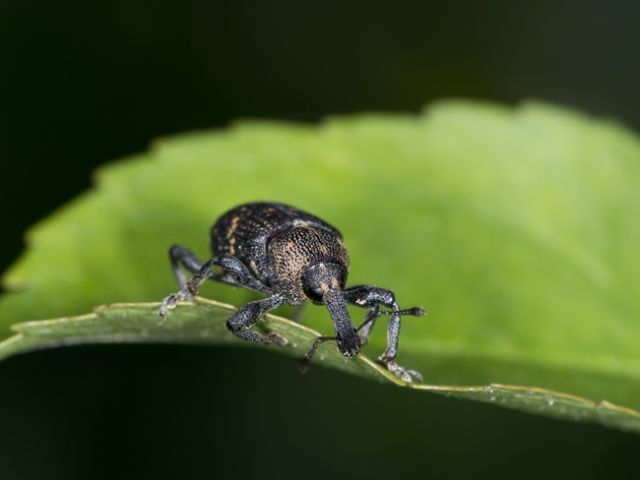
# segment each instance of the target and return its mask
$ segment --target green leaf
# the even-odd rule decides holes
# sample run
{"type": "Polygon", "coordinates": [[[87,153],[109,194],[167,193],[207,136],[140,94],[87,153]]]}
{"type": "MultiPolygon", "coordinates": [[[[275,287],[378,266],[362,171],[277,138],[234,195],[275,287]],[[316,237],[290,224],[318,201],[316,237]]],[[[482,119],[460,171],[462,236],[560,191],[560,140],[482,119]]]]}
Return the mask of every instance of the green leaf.
{"type": "MultiPolygon", "coordinates": [[[[198,298],[194,304],[178,306],[165,321],[158,318],[159,303],[137,304],[116,304],[96,308],[94,313],[76,317],[37,321],[14,325],[17,334],[0,343],[0,359],[16,354],[41,348],[92,343],[143,343],[234,344],[240,346],[252,345],[237,338],[226,329],[225,322],[233,310],[233,306],[198,298]]],[[[496,384],[481,386],[419,385],[404,382],[362,354],[354,359],[344,358],[334,346],[326,343],[319,348],[313,364],[319,364],[376,380],[454,397],[493,403],[510,408],[547,416],[601,424],[626,430],[640,432],[640,412],[620,407],[607,402],[595,402],[582,398],[545,389],[496,384]]],[[[285,347],[272,346],[266,347],[301,358],[320,333],[282,317],[267,315],[257,326],[265,333],[276,332],[289,341],[285,347]]]]}
{"type": "MultiPolygon", "coordinates": [[[[95,305],[116,302],[156,302],[174,289],[166,257],[167,246],[180,242],[206,257],[208,228],[217,216],[238,203],[261,199],[283,201],[315,213],[341,229],[352,260],[349,283],[373,283],[395,290],[401,306],[423,305],[430,314],[424,318],[404,317],[399,360],[403,366],[420,369],[429,385],[459,385],[456,394],[539,413],[591,420],[635,429],[640,401],[640,216],[640,142],[623,127],[541,104],[528,104],[516,109],[464,102],[445,102],[432,107],[423,115],[366,115],[333,119],[317,127],[248,121],[223,132],[197,133],[157,142],[151,152],[104,168],[96,175],[96,188],[35,227],[27,236],[31,248],[5,275],[5,286],[20,293],[6,294],[0,302],[0,321],[8,338],[10,324],[21,321],[84,314],[95,305]],[[580,415],[560,399],[586,406],[580,415]],[[463,387],[497,383],[530,387],[463,387]],[[551,394],[538,388],[557,390],[566,394],[551,394]],[[627,410],[609,406],[609,402],[627,406],[627,410]],[[543,408],[548,398],[554,408],[543,408]]],[[[201,294],[237,305],[257,297],[243,290],[211,283],[201,294]]],[[[326,310],[309,306],[302,322],[328,334],[332,329],[326,310]]],[[[381,321],[366,352],[379,355],[386,341],[381,321]]],[[[5,342],[3,349],[22,351],[28,327],[5,342]]],[[[96,313],[112,321],[107,308],[96,313]]],[[[66,343],[57,333],[52,343],[66,343]]],[[[170,341],[181,341],[179,330],[170,341]]],[[[354,319],[363,313],[352,308],[354,319]]]]}

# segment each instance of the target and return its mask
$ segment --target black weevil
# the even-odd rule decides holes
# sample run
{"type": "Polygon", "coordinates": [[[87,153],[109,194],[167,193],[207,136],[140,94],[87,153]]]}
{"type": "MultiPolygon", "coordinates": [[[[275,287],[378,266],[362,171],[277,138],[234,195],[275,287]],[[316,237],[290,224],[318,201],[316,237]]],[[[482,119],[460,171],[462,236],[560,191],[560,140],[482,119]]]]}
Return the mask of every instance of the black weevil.
{"type": "Polygon", "coordinates": [[[226,322],[227,328],[238,337],[252,342],[285,344],[286,340],[276,333],[264,335],[250,329],[263,315],[282,304],[301,305],[309,300],[326,306],[334,323],[336,336],[322,336],[317,339],[310,350],[300,362],[301,366],[307,366],[321,342],[335,339],[340,351],[346,357],[356,356],[369,337],[376,319],[382,315],[390,315],[387,348],[377,360],[405,381],[422,380],[418,372],[400,367],[395,361],[397,355],[401,315],[421,316],[425,312],[417,307],[401,311],[391,290],[368,285],[361,285],[345,288],[349,263],[349,258],[338,230],[317,217],[285,204],[260,202],[241,205],[225,213],[213,226],[210,233],[210,246],[214,256],[204,263],[187,248],[177,245],[171,247],[169,253],[172,270],[181,290],[165,298],[160,309],[162,317],[179,302],[192,299],[203,282],[210,279],[255,290],[268,295],[266,299],[249,302],[236,311],[226,322]],[[367,308],[369,312],[360,327],[354,328],[347,310],[347,303],[367,308]],[[195,275],[188,281],[179,264],[195,275]],[[381,305],[391,310],[380,310],[381,305]]]}

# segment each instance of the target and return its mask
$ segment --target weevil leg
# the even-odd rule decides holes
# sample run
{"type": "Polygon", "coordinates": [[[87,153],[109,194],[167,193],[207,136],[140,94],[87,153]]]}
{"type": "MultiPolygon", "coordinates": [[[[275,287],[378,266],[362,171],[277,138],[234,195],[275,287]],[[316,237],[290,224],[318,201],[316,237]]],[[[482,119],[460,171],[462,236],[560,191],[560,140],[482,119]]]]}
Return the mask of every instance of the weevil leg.
{"type": "Polygon", "coordinates": [[[285,303],[285,298],[277,294],[265,299],[249,302],[236,311],[226,322],[227,328],[236,336],[245,340],[262,344],[266,344],[274,342],[280,346],[284,346],[288,343],[285,338],[274,332],[264,335],[250,329],[258,320],[271,310],[285,303]]]}
{"type": "Polygon", "coordinates": [[[273,294],[272,290],[255,277],[246,265],[237,258],[226,253],[214,258],[216,258],[216,263],[224,270],[222,275],[212,271],[210,278],[226,283],[240,286],[254,290],[269,295],[273,294]]]}
{"type": "Polygon", "coordinates": [[[168,252],[173,274],[180,288],[183,289],[186,285],[187,280],[184,272],[179,268],[181,263],[189,272],[196,273],[202,268],[203,264],[199,257],[188,248],[178,245],[173,245],[168,252]]]}
{"type": "MultiPolygon", "coordinates": [[[[363,321],[357,329],[364,345],[368,340],[376,320],[379,316],[386,315],[391,315],[395,312],[392,310],[380,310],[380,306],[385,306],[390,308],[394,308],[395,300],[395,295],[391,291],[377,287],[366,285],[360,285],[345,289],[344,293],[347,301],[351,304],[369,309],[369,312],[363,321]]],[[[396,313],[401,316],[407,315],[416,316],[422,316],[426,312],[418,307],[412,307],[414,308],[402,310],[396,309],[396,313]]]]}
{"type": "Polygon", "coordinates": [[[362,345],[367,345],[375,320],[380,316],[397,314],[401,316],[407,315],[416,316],[420,316],[424,315],[424,311],[420,308],[416,307],[409,309],[405,309],[395,312],[391,310],[380,310],[379,306],[369,307],[369,312],[360,325],[356,329],[360,336],[362,345]]]}
{"type": "Polygon", "coordinates": [[[394,361],[397,356],[400,330],[400,320],[402,315],[410,315],[419,316],[424,315],[424,311],[417,307],[406,310],[400,310],[393,293],[389,290],[367,285],[360,285],[345,289],[344,293],[347,301],[352,304],[370,309],[369,313],[359,328],[361,338],[368,340],[376,318],[381,315],[391,315],[387,333],[387,347],[382,355],[378,357],[377,361],[386,366],[388,370],[407,382],[422,381],[422,377],[419,372],[401,367],[394,361]],[[392,309],[387,311],[378,310],[381,305],[392,309]]]}
{"type": "Polygon", "coordinates": [[[361,339],[361,343],[363,346],[367,344],[372,330],[374,325],[377,318],[383,314],[380,310],[378,305],[373,305],[375,306],[369,307],[369,311],[367,315],[364,319],[360,326],[356,328],[361,339]]]}
{"type": "Polygon", "coordinates": [[[164,298],[159,310],[159,315],[164,318],[167,314],[169,309],[173,308],[179,303],[185,301],[191,301],[198,291],[201,284],[216,273],[212,269],[218,259],[214,257],[201,266],[199,270],[187,281],[182,279],[180,274],[175,276],[179,283],[183,280],[183,286],[179,291],[171,294],[164,298]]]}
{"type": "Polygon", "coordinates": [[[298,364],[303,373],[306,372],[310,365],[312,359],[320,345],[325,342],[331,340],[337,340],[337,336],[318,336],[312,345],[311,349],[300,359],[298,360],[298,364]]]}
{"type": "Polygon", "coordinates": [[[174,276],[181,289],[184,289],[187,285],[186,277],[180,267],[180,263],[189,271],[203,278],[203,281],[208,279],[218,281],[232,285],[243,286],[264,293],[271,293],[269,289],[253,275],[246,265],[234,256],[225,253],[225,254],[214,257],[206,263],[202,263],[198,256],[187,248],[179,245],[173,245],[169,251],[169,256],[174,276]],[[222,273],[216,272],[212,267],[216,265],[223,269],[222,273]]]}
{"type": "Polygon", "coordinates": [[[197,256],[190,250],[175,244],[170,250],[169,254],[174,276],[181,287],[179,291],[168,296],[163,300],[159,313],[161,317],[165,317],[169,309],[174,308],[179,302],[191,300],[197,293],[202,283],[209,279],[232,285],[240,286],[264,293],[270,294],[271,290],[252,275],[248,268],[238,259],[228,254],[219,255],[202,264],[197,256]],[[187,269],[194,272],[193,276],[187,281],[179,266],[181,262],[187,269]],[[214,269],[215,265],[222,269],[222,274],[214,269]]]}

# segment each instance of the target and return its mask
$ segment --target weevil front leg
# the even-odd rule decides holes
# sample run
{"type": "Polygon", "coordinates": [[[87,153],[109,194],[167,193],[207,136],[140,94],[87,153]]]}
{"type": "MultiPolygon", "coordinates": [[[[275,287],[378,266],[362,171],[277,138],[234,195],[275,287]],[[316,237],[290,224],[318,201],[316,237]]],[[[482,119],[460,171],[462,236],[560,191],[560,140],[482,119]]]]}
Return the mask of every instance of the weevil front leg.
{"type": "Polygon", "coordinates": [[[359,335],[363,346],[367,344],[373,328],[375,324],[376,319],[383,314],[380,310],[379,305],[375,305],[370,307],[367,315],[362,322],[358,328],[356,329],[359,335]]]}
{"type": "Polygon", "coordinates": [[[169,257],[173,275],[181,289],[185,288],[187,281],[186,275],[180,267],[181,263],[184,267],[184,268],[193,273],[197,273],[203,268],[203,263],[197,255],[189,249],[180,245],[173,245],[169,251],[169,257]]]}
{"type": "Polygon", "coordinates": [[[266,299],[249,302],[236,311],[226,322],[226,326],[233,334],[242,339],[256,343],[265,344],[276,342],[280,347],[287,345],[287,340],[280,335],[274,332],[264,335],[250,329],[250,327],[271,310],[283,304],[286,300],[280,295],[274,295],[266,299]]]}
{"type": "Polygon", "coordinates": [[[352,304],[371,309],[359,329],[362,340],[367,341],[377,317],[381,315],[391,315],[387,333],[387,347],[382,355],[376,360],[387,367],[387,369],[403,380],[408,382],[423,381],[420,373],[414,370],[406,369],[397,364],[395,360],[397,356],[400,330],[400,319],[402,315],[408,315],[419,316],[424,315],[424,311],[417,307],[406,310],[401,310],[396,302],[394,293],[388,290],[368,285],[361,285],[348,288],[344,291],[346,300],[352,304]],[[389,307],[390,311],[379,310],[380,306],[389,307]]]}
{"type": "Polygon", "coordinates": [[[379,316],[397,314],[401,316],[409,315],[414,316],[420,316],[424,315],[424,310],[418,307],[414,307],[409,309],[405,309],[395,312],[391,310],[380,310],[379,306],[377,305],[369,308],[369,312],[360,325],[355,329],[359,334],[363,346],[367,344],[376,320],[379,316]]]}
{"type": "Polygon", "coordinates": [[[160,316],[165,317],[169,309],[174,308],[178,303],[191,300],[196,295],[202,283],[209,279],[232,285],[240,286],[258,291],[262,293],[270,294],[271,290],[254,277],[249,270],[240,260],[228,254],[219,255],[202,264],[197,256],[187,248],[175,244],[169,251],[170,260],[175,278],[181,288],[178,292],[171,294],[164,299],[160,308],[160,316]],[[184,274],[179,267],[181,263],[186,269],[195,273],[187,282],[184,274]],[[215,271],[214,266],[221,267],[222,273],[215,271]]]}
{"type": "Polygon", "coordinates": [[[241,286],[255,290],[264,293],[271,293],[270,289],[267,287],[254,276],[245,264],[235,257],[227,253],[214,257],[204,264],[197,255],[187,248],[179,245],[173,245],[169,251],[169,256],[173,274],[180,288],[183,289],[187,286],[187,281],[183,271],[180,268],[180,263],[189,271],[196,274],[197,280],[202,282],[208,279],[217,281],[228,284],[241,286]],[[215,264],[223,269],[222,273],[217,272],[212,268],[215,264]]]}

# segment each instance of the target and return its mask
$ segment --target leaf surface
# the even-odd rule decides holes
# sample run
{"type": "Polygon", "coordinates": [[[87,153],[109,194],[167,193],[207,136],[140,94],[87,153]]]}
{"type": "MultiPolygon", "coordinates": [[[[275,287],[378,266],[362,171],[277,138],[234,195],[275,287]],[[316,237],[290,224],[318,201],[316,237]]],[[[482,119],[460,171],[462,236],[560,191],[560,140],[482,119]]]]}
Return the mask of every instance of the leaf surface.
{"type": "MultiPolygon", "coordinates": [[[[106,343],[176,343],[250,346],[228,332],[225,323],[234,307],[197,297],[195,304],[181,305],[164,320],[158,320],[158,304],[115,304],[96,308],[93,313],[80,316],[20,323],[12,327],[17,333],[0,344],[0,360],[9,356],[38,349],[72,345],[106,343]]],[[[412,384],[404,382],[364,355],[351,359],[344,358],[334,345],[326,343],[319,348],[313,363],[380,381],[448,396],[491,403],[527,412],[557,418],[595,423],[630,431],[640,432],[640,412],[618,406],[605,401],[598,402],[542,388],[497,384],[478,386],[467,386],[412,384]]],[[[264,333],[277,332],[289,341],[285,347],[270,346],[266,347],[299,358],[303,356],[320,333],[285,318],[269,315],[257,327],[264,333]]]]}
{"type": "MultiPolygon", "coordinates": [[[[240,203],[261,199],[290,203],[324,218],[342,231],[351,257],[350,284],[369,283],[393,289],[402,307],[421,305],[430,313],[426,318],[403,318],[399,363],[422,371],[428,384],[465,386],[499,384],[537,387],[591,399],[589,419],[598,419],[610,403],[624,405],[630,419],[640,407],[640,213],[640,143],[632,133],[611,122],[598,121],[564,110],[534,103],[514,109],[466,102],[446,102],[434,105],[421,115],[363,115],[332,119],[316,127],[262,122],[244,122],[224,131],[194,133],[156,142],[150,152],[103,168],[97,174],[95,187],[29,231],[29,249],[3,278],[6,288],[13,291],[0,299],[0,321],[6,339],[12,323],[35,319],[83,315],[96,305],[117,302],[156,302],[174,289],[166,254],[169,245],[180,242],[207,258],[207,230],[219,214],[240,203]]],[[[534,398],[538,390],[513,387],[483,387],[478,390],[461,390],[456,393],[471,398],[508,398],[505,405],[545,414],[537,401],[532,409],[515,399],[534,398]],[[504,397],[501,388],[513,389],[504,397]]],[[[211,283],[201,295],[238,305],[257,297],[249,292],[211,283]]],[[[326,310],[309,306],[302,323],[328,334],[332,329],[326,310]]],[[[375,357],[386,345],[382,320],[367,351],[375,357]]],[[[166,341],[181,341],[178,330],[166,341]]],[[[98,340],[94,330],[82,338],[98,340]]],[[[364,314],[352,308],[354,319],[364,314]]],[[[52,343],[67,343],[61,335],[52,343]]]]}

